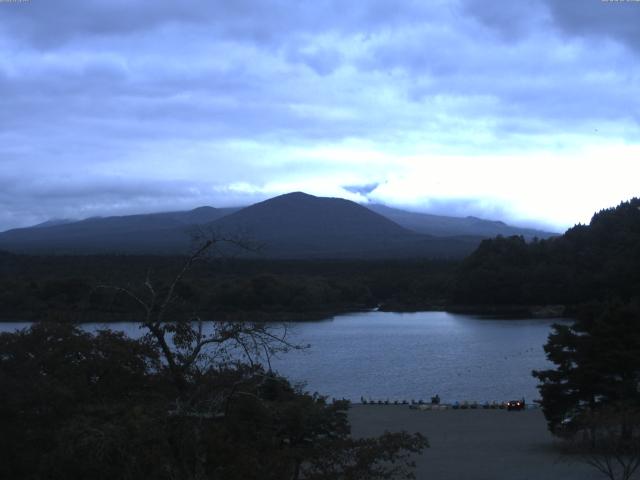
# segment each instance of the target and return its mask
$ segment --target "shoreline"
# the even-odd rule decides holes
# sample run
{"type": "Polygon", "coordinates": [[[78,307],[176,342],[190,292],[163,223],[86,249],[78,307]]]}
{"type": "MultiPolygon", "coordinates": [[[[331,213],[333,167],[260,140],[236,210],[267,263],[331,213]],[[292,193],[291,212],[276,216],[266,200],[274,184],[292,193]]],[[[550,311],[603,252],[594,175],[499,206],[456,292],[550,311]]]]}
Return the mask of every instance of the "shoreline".
{"type": "MultiPolygon", "coordinates": [[[[371,407],[384,406],[403,407],[412,410],[429,411],[452,410],[503,410],[507,409],[506,404],[511,401],[518,399],[512,399],[499,402],[494,401],[492,402],[484,401],[482,402],[465,400],[461,402],[445,403],[436,404],[422,401],[414,402],[410,402],[406,400],[400,401],[383,401],[349,402],[352,407],[371,407]]],[[[525,404],[524,410],[540,410],[539,399],[535,399],[525,404]]],[[[333,399],[336,400],[346,400],[344,399],[333,399]]]]}
{"type": "Polygon", "coordinates": [[[486,317],[494,319],[499,319],[507,317],[506,319],[530,318],[541,318],[541,319],[570,317],[574,308],[569,306],[561,305],[467,305],[453,304],[406,306],[394,304],[383,304],[379,307],[379,311],[403,313],[408,313],[426,311],[439,311],[456,314],[465,314],[486,317]]]}
{"type": "MultiPolygon", "coordinates": [[[[212,319],[206,321],[255,321],[268,323],[287,322],[309,322],[329,320],[336,316],[352,313],[364,313],[374,311],[389,313],[441,312],[455,314],[464,314],[489,319],[511,320],[532,319],[570,318],[573,308],[562,305],[487,305],[483,306],[447,305],[424,305],[411,307],[396,305],[381,304],[377,307],[372,308],[357,306],[316,311],[222,311],[203,313],[201,317],[207,316],[212,319]]],[[[38,318],[37,312],[15,312],[6,317],[0,317],[0,323],[54,321],[76,323],[119,323],[134,322],[135,312],[72,311],[47,311],[44,318],[38,318]]]]}

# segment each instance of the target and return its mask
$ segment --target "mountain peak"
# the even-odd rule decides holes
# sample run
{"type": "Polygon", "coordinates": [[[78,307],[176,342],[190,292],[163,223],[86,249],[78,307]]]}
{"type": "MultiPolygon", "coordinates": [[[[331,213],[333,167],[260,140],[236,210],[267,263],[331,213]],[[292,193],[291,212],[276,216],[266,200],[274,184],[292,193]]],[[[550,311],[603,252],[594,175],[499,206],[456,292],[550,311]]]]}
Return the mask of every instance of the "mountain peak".
{"type": "Polygon", "coordinates": [[[315,196],[301,191],[296,191],[294,192],[290,192],[273,198],[289,197],[287,198],[319,198],[315,196]]]}
{"type": "Polygon", "coordinates": [[[296,191],[277,196],[269,199],[265,200],[265,202],[280,202],[297,201],[295,202],[304,201],[313,201],[322,197],[317,197],[300,191],[296,191]]]}
{"type": "Polygon", "coordinates": [[[190,210],[191,213],[204,212],[209,212],[217,210],[215,207],[207,206],[200,206],[190,210]]]}
{"type": "Polygon", "coordinates": [[[258,241],[265,246],[264,252],[268,255],[295,258],[305,257],[316,258],[360,257],[377,253],[383,256],[407,255],[403,250],[414,248],[419,236],[388,219],[354,202],[342,198],[318,197],[301,192],[293,192],[260,202],[214,222],[212,226],[220,232],[232,234],[239,232],[258,241]]]}

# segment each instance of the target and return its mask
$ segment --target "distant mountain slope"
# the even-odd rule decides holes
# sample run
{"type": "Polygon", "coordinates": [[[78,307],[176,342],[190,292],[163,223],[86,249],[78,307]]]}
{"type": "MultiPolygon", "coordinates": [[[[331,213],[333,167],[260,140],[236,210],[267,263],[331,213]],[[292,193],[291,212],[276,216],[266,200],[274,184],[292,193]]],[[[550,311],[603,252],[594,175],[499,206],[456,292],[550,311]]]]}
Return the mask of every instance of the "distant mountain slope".
{"type": "Polygon", "coordinates": [[[33,226],[29,228],[46,228],[54,226],[77,222],[79,220],[67,219],[51,219],[33,226]]]}
{"type": "Polygon", "coordinates": [[[551,233],[512,227],[500,222],[493,222],[472,217],[460,218],[414,213],[379,205],[363,206],[341,198],[324,198],[296,192],[279,196],[242,209],[203,207],[188,211],[92,218],[79,221],[55,220],[32,227],[11,230],[0,234],[0,249],[18,253],[88,254],[93,253],[128,253],[173,254],[187,251],[190,244],[190,230],[197,225],[228,234],[239,234],[264,245],[263,254],[268,257],[289,258],[378,258],[443,257],[452,258],[465,256],[475,249],[482,239],[497,236],[523,235],[526,239],[550,237],[551,233]]]}
{"type": "Polygon", "coordinates": [[[34,227],[9,230],[0,234],[0,249],[23,253],[83,254],[88,253],[174,253],[188,248],[189,240],[188,230],[194,226],[209,223],[238,209],[218,209],[211,207],[201,207],[188,211],[184,211],[109,217],[95,217],[75,222],[65,223],[40,224],[34,227]]]}
{"type": "Polygon", "coordinates": [[[478,236],[486,238],[494,237],[499,235],[506,236],[520,235],[529,240],[535,238],[548,238],[559,234],[539,230],[515,227],[506,224],[500,221],[486,220],[471,216],[465,217],[454,217],[411,212],[378,204],[364,205],[371,210],[386,217],[407,229],[420,233],[437,236],[450,236],[463,235],[478,236]]]}
{"type": "Polygon", "coordinates": [[[451,238],[446,240],[418,234],[402,227],[396,223],[354,202],[339,198],[317,197],[299,192],[279,196],[251,206],[213,222],[210,226],[221,233],[240,234],[264,244],[263,253],[268,256],[294,258],[357,258],[380,257],[396,258],[403,257],[459,257],[471,252],[479,242],[480,238],[451,238]]]}
{"type": "Polygon", "coordinates": [[[419,257],[458,258],[467,255],[477,247],[482,238],[473,236],[461,236],[441,238],[414,232],[356,203],[344,199],[316,197],[297,192],[279,196],[242,209],[219,209],[203,207],[186,212],[173,212],[88,219],[69,223],[54,222],[29,228],[15,229],[0,234],[0,249],[18,253],[69,254],[113,253],[138,253],[163,254],[182,253],[188,250],[190,243],[189,231],[195,226],[231,235],[238,235],[264,245],[261,255],[278,258],[402,258],[419,257]]]}

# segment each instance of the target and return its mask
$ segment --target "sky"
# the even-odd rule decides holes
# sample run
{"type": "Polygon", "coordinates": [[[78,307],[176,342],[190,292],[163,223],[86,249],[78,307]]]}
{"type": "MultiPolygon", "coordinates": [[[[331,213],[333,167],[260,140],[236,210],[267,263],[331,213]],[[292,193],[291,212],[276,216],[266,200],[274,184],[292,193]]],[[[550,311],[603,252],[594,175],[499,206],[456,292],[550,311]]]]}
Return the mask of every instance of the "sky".
{"type": "Polygon", "coordinates": [[[0,0],[0,231],[53,219],[190,209],[204,204],[218,207],[247,205],[291,190],[403,207],[417,211],[462,216],[471,215],[560,231],[640,193],[640,0],[491,0],[412,1],[262,0],[83,0],[0,0]]]}

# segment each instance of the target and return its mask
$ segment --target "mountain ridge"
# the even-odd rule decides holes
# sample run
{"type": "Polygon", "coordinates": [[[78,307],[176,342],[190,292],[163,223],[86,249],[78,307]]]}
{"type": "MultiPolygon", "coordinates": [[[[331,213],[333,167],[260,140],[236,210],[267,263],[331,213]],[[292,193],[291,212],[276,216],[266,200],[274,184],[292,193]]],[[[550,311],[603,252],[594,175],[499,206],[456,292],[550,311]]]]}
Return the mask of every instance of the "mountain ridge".
{"type": "Polygon", "coordinates": [[[425,237],[402,227],[389,219],[369,210],[354,202],[340,198],[317,197],[301,192],[292,192],[257,203],[211,223],[209,227],[224,234],[232,234],[239,232],[251,238],[255,238],[264,244],[263,253],[269,256],[296,258],[348,258],[379,256],[392,257],[429,254],[428,247],[423,248],[417,245],[425,237]]]}
{"type": "Polygon", "coordinates": [[[367,204],[366,207],[389,218],[404,227],[420,233],[425,233],[436,236],[471,235],[489,238],[499,235],[506,236],[522,235],[527,241],[536,238],[547,238],[558,235],[557,233],[540,230],[509,225],[502,221],[496,220],[488,220],[473,216],[459,217],[448,216],[417,212],[413,212],[379,204],[367,204]]]}
{"type": "MultiPolygon", "coordinates": [[[[92,253],[137,253],[170,254],[188,251],[190,239],[189,232],[195,229],[208,230],[229,235],[240,234],[256,240],[265,246],[263,254],[278,257],[304,258],[437,257],[460,257],[469,253],[489,234],[477,235],[472,228],[450,228],[448,232],[442,226],[458,224],[465,219],[407,212],[384,206],[364,206],[342,198],[318,197],[301,192],[291,192],[242,208],[217,208],[205,206],[186,211],[89,218],[73,222],[51,222],[32,227],[9,230],[0,234],[0,249],[21,253],[87,254],[92,253]],[[433,228],[429,229],[429,220],[433,228]]],[[[466,224],[498,225],[485,231],[492,232],[505,228],[488,220],[466,220],[466,224]]]]}

